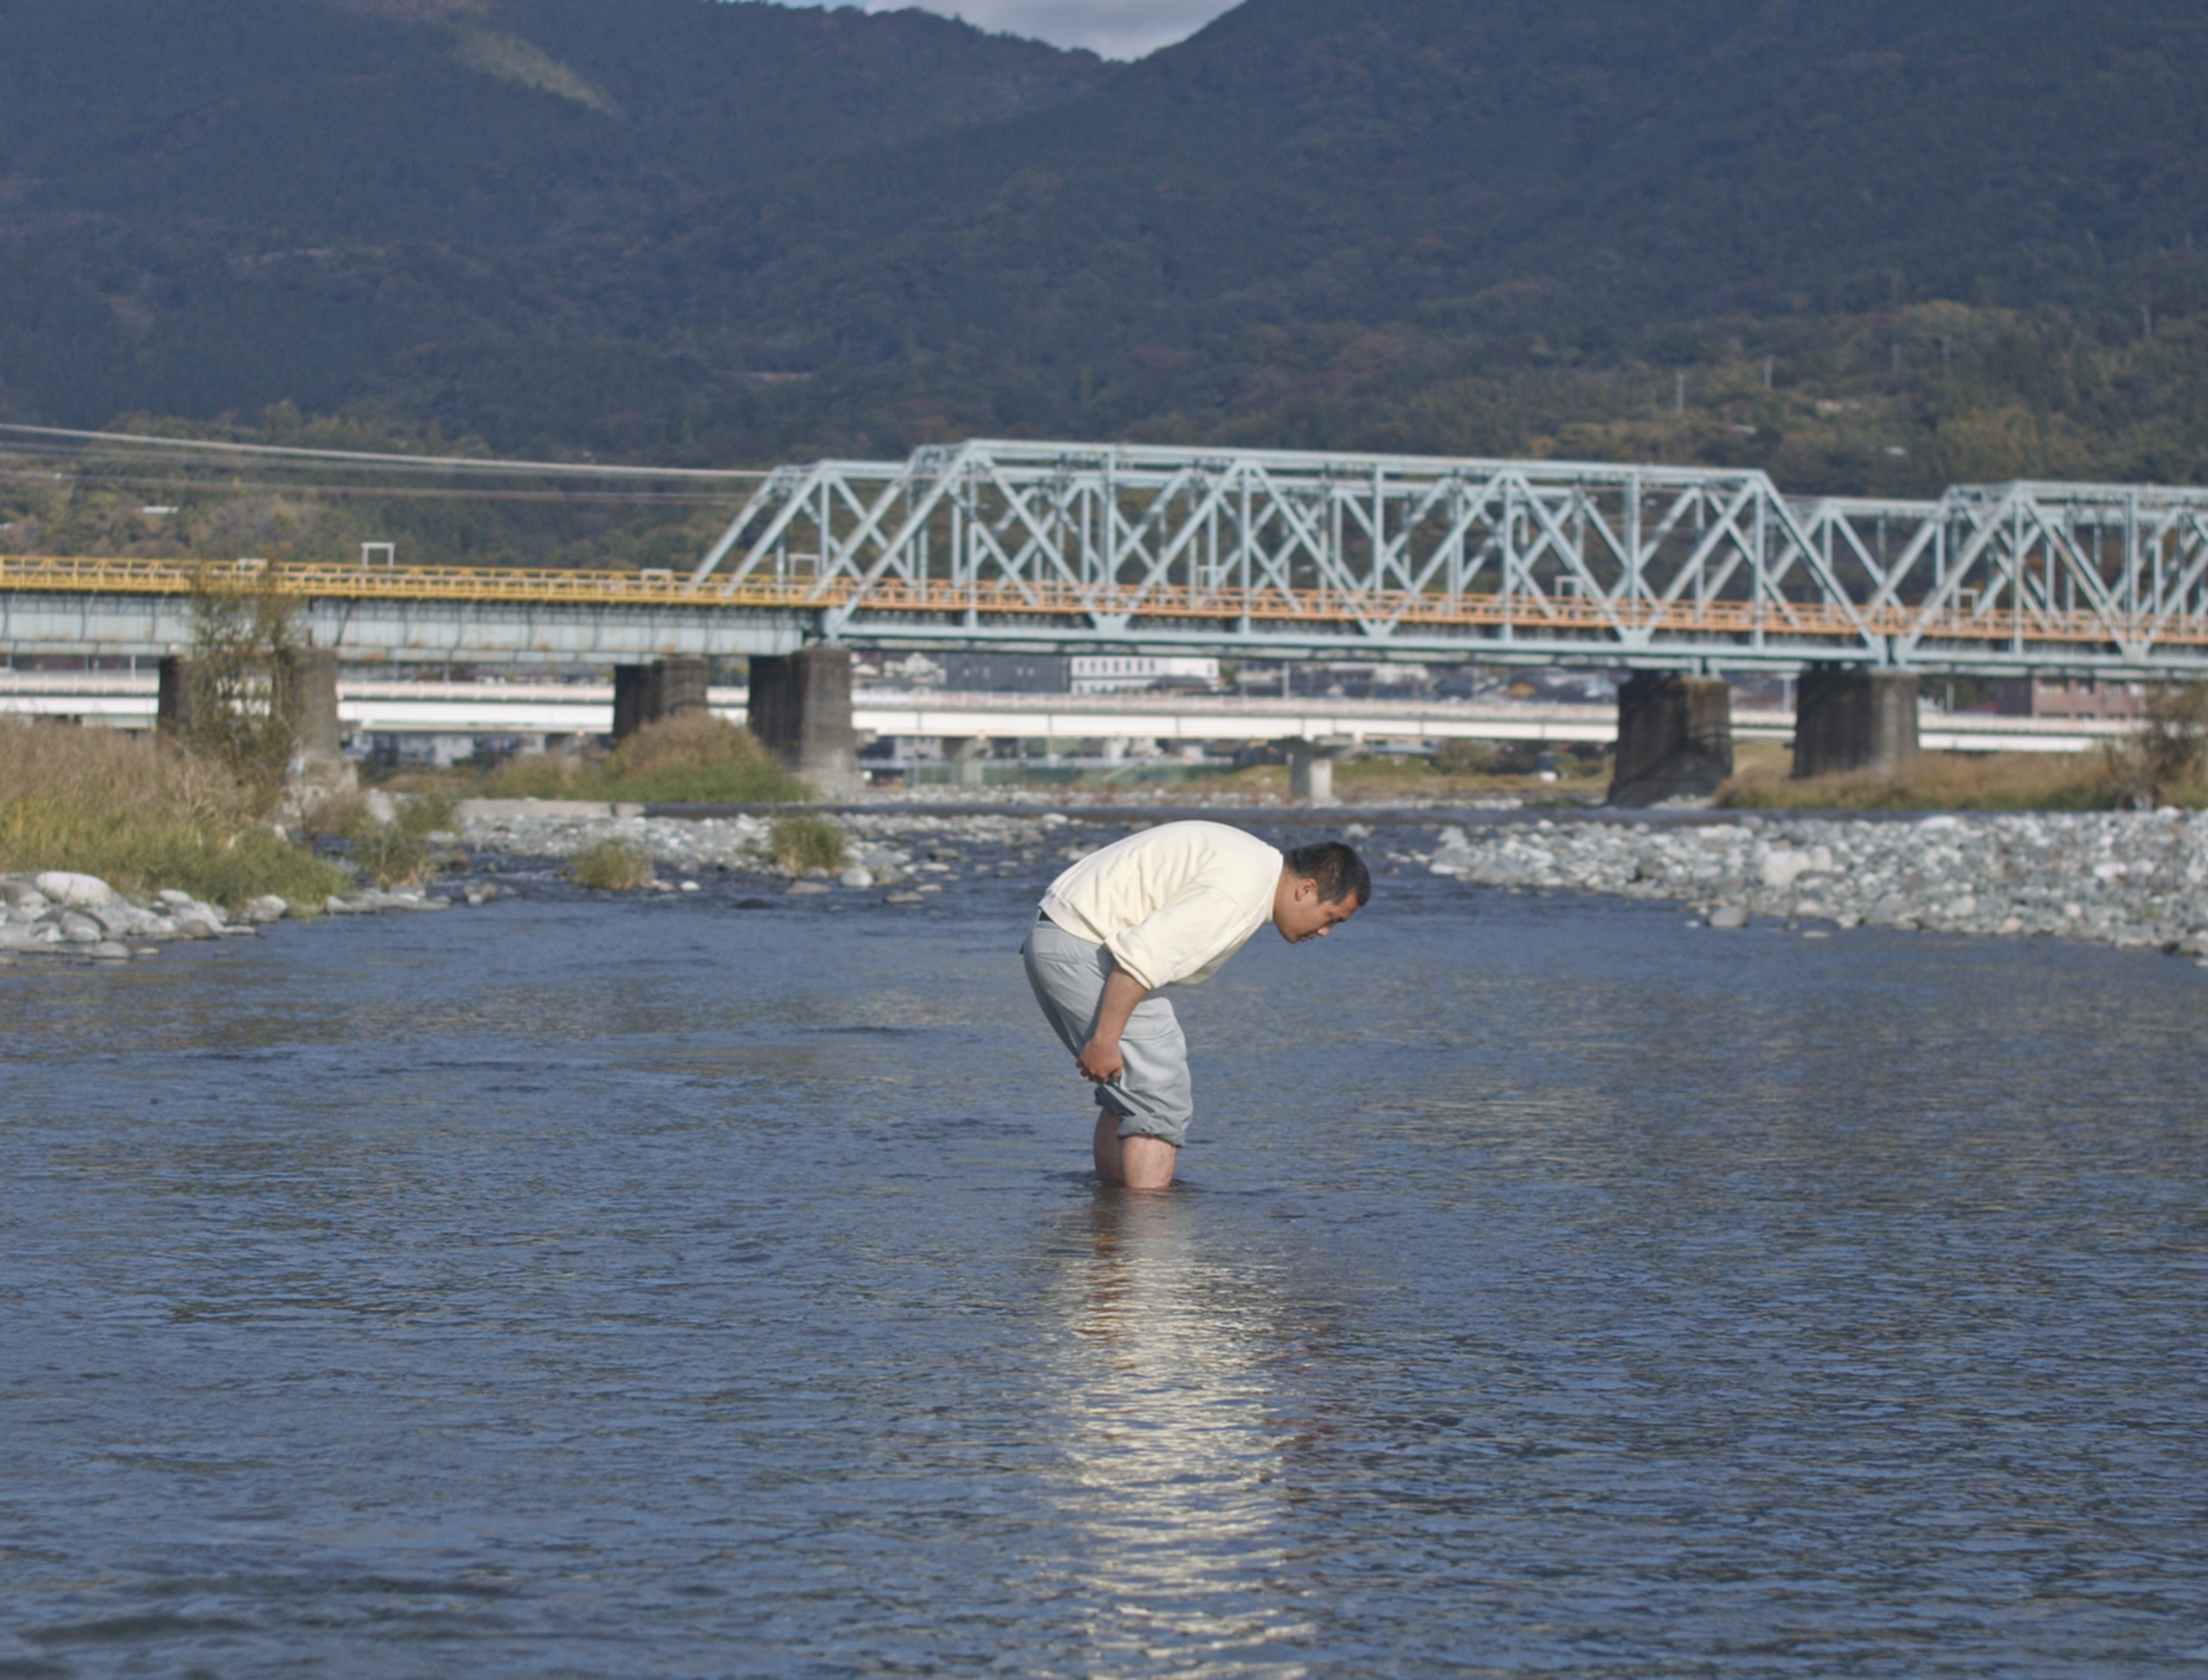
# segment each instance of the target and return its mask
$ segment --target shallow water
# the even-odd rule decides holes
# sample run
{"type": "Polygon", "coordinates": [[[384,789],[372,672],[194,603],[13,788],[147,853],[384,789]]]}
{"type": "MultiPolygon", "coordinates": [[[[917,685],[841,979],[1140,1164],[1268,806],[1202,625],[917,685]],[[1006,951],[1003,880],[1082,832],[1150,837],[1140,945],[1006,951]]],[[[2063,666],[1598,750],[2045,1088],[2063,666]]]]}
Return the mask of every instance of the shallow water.
{"type": "Polygon", "coordinates": [[[1294,951],[1263,934],[1217,980],[1183,995],[1200,1107],[1182,1188],[1161,1199],[1100,1192],[1087,1179],[1085,1098],[1028,996],[1014,951],[1047,864],[903,910],[844,895],[740,910],[737,886],[655,902],[591,900],[549,885],[479,911],[350,920],[106,970],[0,970],[5,1021],[0,1674],[687,1675],[942,1673],[2196,1674],[2208,1659],[2208,1131],[2200,1116],[2208,973],[2135,952],[1876,934],[1709,933],[1667,905],[1513,896],[1399,875],[1347,930],[1294,951]]]}

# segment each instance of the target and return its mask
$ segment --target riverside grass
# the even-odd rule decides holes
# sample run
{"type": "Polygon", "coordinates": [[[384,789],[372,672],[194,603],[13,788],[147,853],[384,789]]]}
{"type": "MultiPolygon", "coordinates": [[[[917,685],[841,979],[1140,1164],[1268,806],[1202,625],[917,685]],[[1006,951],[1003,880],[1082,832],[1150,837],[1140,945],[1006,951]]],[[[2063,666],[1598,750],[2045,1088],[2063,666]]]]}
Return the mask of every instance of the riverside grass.
{"type": "Polygon", "coordinates": [[[141,897],[168,887],[233,909],[268,892],[315,904],[351,885],[345,876],[282,837],[258,817],[252,792],[237,777],[212,762],[162,743],[76,726],[0,718],[0,873],[59,869],[98,876],[125,893],[141,897]]]}
{"type": "Polygon", "coordinates": [[[650,723],[603,758],[550,754],[510,760],[484,776],[472,791],[484,797],[604,800],[673,803],[791,803],[811,799],[813,790],[789,773],[749,732],[702,711],[650,723]]]}

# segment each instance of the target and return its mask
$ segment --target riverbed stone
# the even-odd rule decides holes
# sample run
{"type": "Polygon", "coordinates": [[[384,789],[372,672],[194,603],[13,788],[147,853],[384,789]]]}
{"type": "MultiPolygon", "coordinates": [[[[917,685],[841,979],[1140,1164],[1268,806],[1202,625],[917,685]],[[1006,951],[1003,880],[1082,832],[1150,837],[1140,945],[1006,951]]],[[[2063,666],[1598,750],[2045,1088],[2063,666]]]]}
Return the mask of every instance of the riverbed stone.
{"type": "Polygon", "coordinates": [[[39,873],[33,882],[38,891],[54,903],[74,907],[87,907],[111,903],[117,896],[113,888],[105,880],[91,875],[63,871],[48,871],[39,873]]]}

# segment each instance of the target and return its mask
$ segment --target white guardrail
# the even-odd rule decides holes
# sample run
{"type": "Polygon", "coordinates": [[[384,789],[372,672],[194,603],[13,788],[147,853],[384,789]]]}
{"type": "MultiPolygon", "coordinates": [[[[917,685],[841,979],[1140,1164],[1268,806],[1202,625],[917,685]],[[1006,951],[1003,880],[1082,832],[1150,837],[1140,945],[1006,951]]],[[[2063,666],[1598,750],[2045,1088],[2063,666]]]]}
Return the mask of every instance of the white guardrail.
{"type": "MultiPolygon", "coordinates": [[[[1428,742],[1449,739],[1607,743],[1616,739],[1616,710],[1608,705],[1257,698],[1142,693],[1098,696],[861,690],[854,697],[855,728],[873,736],[1077,740],[1122,739],[1242,742],[1292,738],[1428,742]]],[[[600,735],[611,730],[613,688],[602,684],[353,681],[339,683],[339,716],[349,734],[600,735]]],[[[156,710],[158,680],[150,674],[0,671],[0,712],[67,717],[127,729],[151,728],[156,710]]],[[[1920,744],[1928,750],[2078,753],[2126,734],[2133,725],[2121,718],[2033,718],[1927,710],[1920,714],[1920,744]]],[[[1791,740],[1794,717],[1788,710],[1739,708],[1732,715],[1736,739],[1791,740]]],[[[718,687],[708,692],[712,711],[735,723],[746,720],[746,689],[718,687]]]]}

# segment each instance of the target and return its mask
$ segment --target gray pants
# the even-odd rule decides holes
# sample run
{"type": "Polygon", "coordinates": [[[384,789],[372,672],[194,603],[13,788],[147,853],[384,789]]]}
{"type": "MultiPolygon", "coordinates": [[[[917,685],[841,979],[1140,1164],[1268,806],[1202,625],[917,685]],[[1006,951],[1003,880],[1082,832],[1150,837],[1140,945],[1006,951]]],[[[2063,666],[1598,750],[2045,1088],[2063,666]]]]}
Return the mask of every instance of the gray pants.
{"type": "MultiPolygon", "coordinates": [[[[1155,993],[1137,1005],[1121,1037],[1120,1048],[1125,1067],[1118,1081],[1094,1088],[1097,1105],[1120,1116],[1119,1137],[1152,1136],[1179,1148],[1184,1143],[1193,1109],[1185,1041],[1169,1001],[1155,993]]],[[[1038,918],[1022,948],[1027,975],[1046,1018],[1068,1050],[1077,1055],[1093,1033],[1107,979],[1116,965],[1105,947],[1066,933],[1047,919],[1038,918]]]]}

